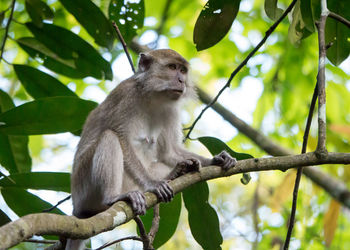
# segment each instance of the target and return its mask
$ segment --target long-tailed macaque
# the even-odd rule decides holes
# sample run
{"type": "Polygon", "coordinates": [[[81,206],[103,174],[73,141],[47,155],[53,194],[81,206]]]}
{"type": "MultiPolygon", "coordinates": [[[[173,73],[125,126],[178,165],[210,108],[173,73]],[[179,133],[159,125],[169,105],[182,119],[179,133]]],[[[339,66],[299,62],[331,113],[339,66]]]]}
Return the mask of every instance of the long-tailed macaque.
{"type": "Polygon", "coordinates": [[[180,105],[182,100],[195,95],[194,88],[188,78],[188,72],[189,64],[181,55],[171,49],[162,49],[140,54],[138,70],[133,76],[119,84],[97,108],[90,113],[84,126],[73,164],[72,183],[73,214],[79,218],[85,218],[96,214],[106,209],[117,201],[124,200],[130,202],[135,214],[144,214],[146,210],[144,191],[154,192],[160,201],[169,202],[173,197],[173,191],[167,181],[187,172],[199,169],[201,166],[218,165],[225,169],[235,166],[236,160],[224,151],[211,160],[185,150],[182,144],[182,131],[180,119],[180,105]]]}

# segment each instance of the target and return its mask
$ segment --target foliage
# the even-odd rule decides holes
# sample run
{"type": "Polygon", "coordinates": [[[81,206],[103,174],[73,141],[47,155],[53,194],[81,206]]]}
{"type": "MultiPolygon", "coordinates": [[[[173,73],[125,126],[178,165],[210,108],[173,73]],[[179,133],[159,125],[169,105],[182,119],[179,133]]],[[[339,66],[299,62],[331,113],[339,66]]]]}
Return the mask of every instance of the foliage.
{"type": "MultiPolygon", "coordinates": [[[[0,225],[14,219],[10,209],[19,216],[40,211],[51,206],[45,199],[33,194],[31,190],[47,190],[70,192],[69,174],[58,172],[43,155],[48,152],[59,155],[69,143],[51,142],[50,137],[42,135],[69,132],[78,136],[88,113],[97,105],[97,100],[86,94],[90,88],[107,94],[116,83],[110,81],[123,75],[124,66],[116,62],[125,56],[115,37],[111,22],[115,20],[128,45],[134,40],[154,48],[159,41],[161,47],[170,47],[178,51],[192,63],[194,77],[200,86],[215,95],[221,84],[258,43],[268,29],[282,14],[291,2],[284,0],[261,0],[179,1],[63,0],[2,0],[0,7],[0,73],[0,135],[1,193],[7,206],[0,208],[0,225]],[[55,172],[37,171],[39,164],[45,164],[55,172]],[[163,15],[163,9],[169,10],[163,15]]],[[[309,104],[316,81],[318,53],[316,24],[320,16],[320,0],[298,0],[290,16],[290,22],[285,18],[264,45],[233,80],[228,94],[218,99],[224,106],[283,146],[299,152],[309,104]]],[[[182,209],[181,195],[176,196],[173,203],[161,205],[161,231],[155,239],[155,247],[174,248],[195,247],[193,239],[188,236],[190,231],[199,245],[206,249],[235,247],[248,248],[255,240],[255,235],[261,249],[273,248],[282,244],[290,212],[292,185],[291,176],[283,173],[259,173],[242,179],[244,186],[234,177],[224,180],[202,183],[185,191],[182,195],[186,210],[182,209]],[[258,203],[254,210],[259,219],[254,225],[251,214],[253,199],[258,203]],[[182,214],[188,212],[188,225],[182,214]]],[[[349,152],[350,128],[350,90],[348,58],[350,53],[350,28],[334,19],[328,17],[326,27],[327,59],[327,147],[329,151],[349,152]]],[[[320,189],[307,180],[302,182],[298,203],[297,222],[292,247],[314,249],[332,246],[344,249],[350,248],[348,215],[320,189]]],[[[238,134],[217,116],[210,114],[210,119],[203,118],[205,125],[196,127],[195,134],[213,134],[214,137],[202,137],[198,140],[214,155],[224,149],[239,159],[264,156],[265,152],[241,134],[238,134]]],[[[329,10],[349,20],[350,12],[346,0],[327,0],[329,10]]],[[[342,166],[323,169],[346,184],[350,182],[350,169],[342,166]]],[[[316,129],[313,125],[308,150],[314,150],[317,142],[316,129]]],[[[189,106],[186,115],[192,119],[197,110],[194,106],[189,106]]],[[[151,210],[144,218],[146,228],[150,228],[151,210]]],[[[56,209],[52,212],[63,214],[62,210],[56,209]]],[[[69,171],[69,164],[64,168],[69,171]]]]}

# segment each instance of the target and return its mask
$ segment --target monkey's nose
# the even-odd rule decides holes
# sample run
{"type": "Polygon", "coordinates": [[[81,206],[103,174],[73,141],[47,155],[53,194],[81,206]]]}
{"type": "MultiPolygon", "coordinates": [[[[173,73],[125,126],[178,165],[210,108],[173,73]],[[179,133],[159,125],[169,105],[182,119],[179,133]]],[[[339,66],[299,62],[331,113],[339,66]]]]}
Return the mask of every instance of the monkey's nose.
{"type": "Polygon", "coordinates": [[[182,80],[179,76],[178,81],[181,83],[185,82],[183,80],[183,78],[182,80]]]}

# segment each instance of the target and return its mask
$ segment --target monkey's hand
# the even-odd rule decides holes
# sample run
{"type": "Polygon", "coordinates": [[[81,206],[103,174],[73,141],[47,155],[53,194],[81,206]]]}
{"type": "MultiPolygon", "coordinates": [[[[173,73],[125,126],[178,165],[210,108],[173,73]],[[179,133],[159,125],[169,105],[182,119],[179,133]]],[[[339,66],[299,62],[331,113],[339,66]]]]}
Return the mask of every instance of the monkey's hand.
{"type": "Polygon", "coordinates": [[[230,155],[225,151],[223,151],[219,154],[214,156],[213,161],[213,165],[216,165],[222,167],[223,170],[227,170],[230,168],[235,166],[237,162],[237,160],[230,155]]]}
{"type": "Polygon", "coordinates": [[[199,171],[200,167],[201,169],[201,164],[198,160],[194,158],[190,158],[183,161],[179,162],[169,175],[167,179],[172,180],[187,173],[192,172],[199,171]]]}
{"type": "Polygon", "coordinates": [[[115,202],[120,201],[125,201],[130,202],[131,205],[134,213],[136,214],[134,215],[144,215],[146,212],[146,202],[144,194],[140,191],[131,191],[129,192],[116,197],[112,202],[108,203],[109,206],[113,205],[115,202]]]}
{"type": "Polygon", "coordinates": [[[170,202],[174,196],[174,193],[172,189],[168,184],[166,181],[154,181],[154,183],[149,187],[145,190],[147,191],[155,193],[160,201],[165,202],[170,202]]]}

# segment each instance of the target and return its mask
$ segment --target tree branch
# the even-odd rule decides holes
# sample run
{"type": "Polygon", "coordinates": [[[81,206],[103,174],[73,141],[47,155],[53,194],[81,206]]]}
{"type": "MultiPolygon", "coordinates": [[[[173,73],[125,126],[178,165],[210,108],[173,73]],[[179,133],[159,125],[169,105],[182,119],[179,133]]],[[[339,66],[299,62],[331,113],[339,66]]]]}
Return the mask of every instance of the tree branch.
{"type": "MultiPolygon", "coordinates": [[[[295,217],[297,204],[297,200],[300,181],[303,170],[303,167],[299,167],[297,171],[295,183],[293,193],[293,199],[291,213],[289,221],[288,229],[285,242],[284,245],[284,249],[288,249],[293,229],[295,222],[295,217]]],[[[302,154],[306,153],[308,140],[309,133],[315,106],[318,94],[318,82],[316,82],[316,84],[311,102],[309,110],[309,112],[305,129],[303,139],[303,141],[301,153],[302,154]]]]}
{"type": "MultiPolygon", "coordinates": [[[[119,201],[105,211],[87,219],[79,219],[73,216],[64,216],[60,215],[43,213],[27,215],[13,222],[8,223],[0,228],[0,248],[5,249],[16,245],[22,241],[36,235],[42,235],[46,234],[53,235],[58,235],[69,238],[79,238],[83,239],[88,238],[103,232],[108,231],[131,220],[134,216],[132,209],[126,202],[119,201]]],[[[289,169],[304,166],[327,164],[350,164],[350,153],[329,153],[324,157],[318,158],[315,152],[306,154],[278,157],[250,159],[238,161],[235,167],[224,172],[221,167],[214,166],[203,168],[198,172],[190,173],[173,180],[169,184],[176,194],[193,184],[203,181],[242,173],[258,171],[275,170],[285,171],[289,169]]],[[[145,195],[148,209],[158,203],[156,195],[152,193],[146,192],[145,195]]]]}
{"type": "Polygon", "coordinates": [[[15,6],[16,0],[12,0],[11,6],[11,10],[9,18],[5,28],[5,32],[2,43],[0,51],[0,62],[3,58],[3,55],[5,47],[6,42],[8,37],[9,28],[13,17],[13,14],[15,6]]]}
{"type": "Polygon", "coordinates": [[[326,0],[321,0],[321,15],[320,20],[317,25],[318,32],[319,54],[319,62],[317,79],[318,85],[318,138],[317,151],[321,158],[326,152],[326,99],[325,84],[326,80],[325,71],[326,55],[325,32],[325,28],[326,20],[328,15],[327,4],[326,0]]]}
{"type": "Polygon", "coordinates": [[[210,108],[213,104],[217,102],[218,99],[224,90],[230,86],[232,80],[236,75],[247,63],[250,59],[261,47],[263,45],[279,24],[287,15],[293,8],[297,0],[293,0],[292,2],[277,21],[267,30],[264,37],[259,43],[248,55],[243,61],[231,74],[227,82],[224,86],[212,100],[207,105],[201,112],[197,117],[189,128],[189,130],[185,137],[185,140],[188,139],[197,122],[198,122],[206,110],[210,108]]]}
{"type": "Polygon", "coordinates": [[[330,11],[328,15],[330,17],[342,23],[348,27],[349,29],[350,27],[350,21],[339,15],[335,13],[330,11]]]}
{"type": "MultiPolygon", "coordinates": [[[[233,113],[218,103],[215,103],[212,108],[239,131],[250,139],[259,147],[269,154],[275,156],[291,155],[294,153],[290,150],[282,147],[275,143],[269,138],[257,130],[253,128],[233,114],[233,113]]],[[[303,174],[313,181],[315,183],[321,187],[327,192],[335,199],[342,203],[346,207],[350,208],[350,193],[346,185],[342,182],[324,173],[316,168],[312,167],[308,167],[303,169],[303,174]]],[[[199,87],[197,90],[200,100],[205,103],[209,103],[212,98],[201,89],[199,87]]]]}

